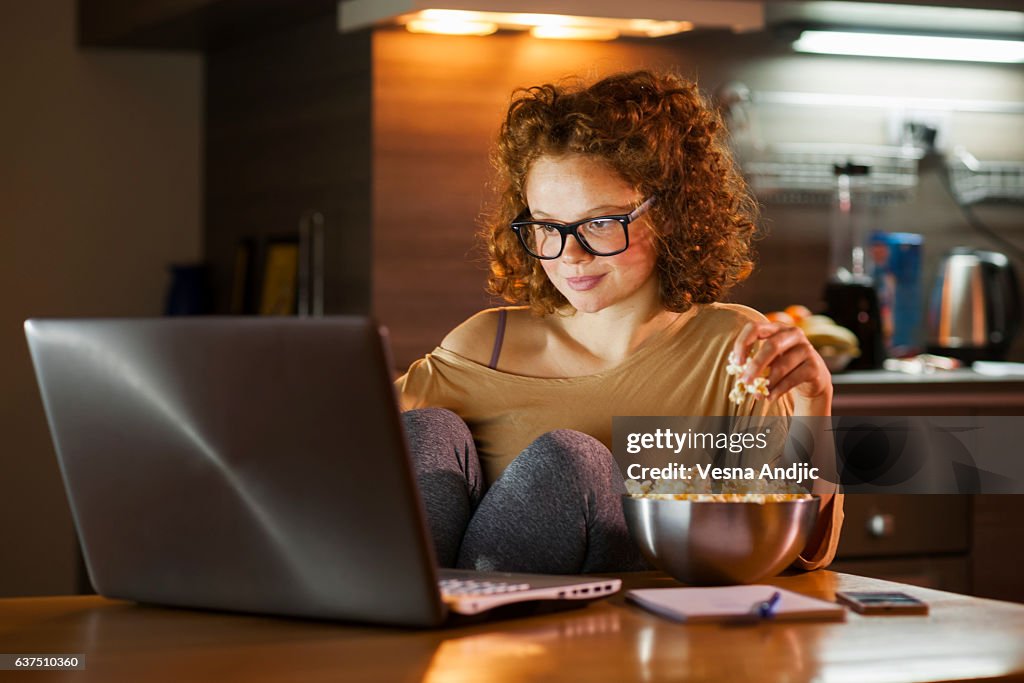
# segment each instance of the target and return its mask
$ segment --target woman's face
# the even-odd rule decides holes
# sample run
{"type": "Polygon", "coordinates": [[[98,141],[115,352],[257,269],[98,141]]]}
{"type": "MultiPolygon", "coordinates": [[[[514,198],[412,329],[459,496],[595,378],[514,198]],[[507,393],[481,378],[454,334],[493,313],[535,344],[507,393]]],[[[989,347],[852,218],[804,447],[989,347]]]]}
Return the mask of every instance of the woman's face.
{"type": "MultiPolygon", "coordinates": [[[[624,253],[603,257],[587,253],[572,236],[568,236],[561,257],[540,262],[549,279],[579,312],[595,312],[617,304],[650,305],[659,295],[655,269],[656,255],[648,221],[642,216],[629,224],[629,246],[624,253]]],[[[525,192],[531,216],[539,220],[567,223],[605,215],[627,214],[645,199],[607,164],[598,158],[577,154],[542,156],[535,161],[527,174],[525,192]]]]}

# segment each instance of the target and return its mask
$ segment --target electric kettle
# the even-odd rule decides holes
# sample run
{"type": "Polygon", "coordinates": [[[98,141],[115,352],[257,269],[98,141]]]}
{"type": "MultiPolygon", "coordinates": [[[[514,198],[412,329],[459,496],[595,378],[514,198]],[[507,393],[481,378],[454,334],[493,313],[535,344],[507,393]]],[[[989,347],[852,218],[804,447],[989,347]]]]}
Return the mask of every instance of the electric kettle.
{"type": "Polygon", "coordinates": [[[1017,276],[1006,254],[958,246],[944,256],[940,264],[929,307],[928,324],[929,352],[955,357],[967,362],[979,360],[1003,360],[1018,330],[1022,312],[1017,276]]]}

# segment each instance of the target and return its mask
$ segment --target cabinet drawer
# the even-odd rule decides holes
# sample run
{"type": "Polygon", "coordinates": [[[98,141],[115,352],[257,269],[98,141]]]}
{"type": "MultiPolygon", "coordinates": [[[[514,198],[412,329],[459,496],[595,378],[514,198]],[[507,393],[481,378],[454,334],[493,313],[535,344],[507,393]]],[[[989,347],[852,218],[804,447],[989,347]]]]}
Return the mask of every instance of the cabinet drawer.
{"type": "Polygon", "coordinates": [[[910,585],[967,594],[972,593],[971,586],[969,561],[966,556],[954,557],[898,559],[882,559],[842,560],[834,562],[828,569],[839,572],[888,580],[910,585]]]}
{"type": "Polygon", "coordinates": [[[890,495],[848,494],[844,502],[845,519],[837,554],[839,558],[895,556],[942,553],[965,553],[969,546],[969,523],[970,497],[963,495],[890,495]]]}

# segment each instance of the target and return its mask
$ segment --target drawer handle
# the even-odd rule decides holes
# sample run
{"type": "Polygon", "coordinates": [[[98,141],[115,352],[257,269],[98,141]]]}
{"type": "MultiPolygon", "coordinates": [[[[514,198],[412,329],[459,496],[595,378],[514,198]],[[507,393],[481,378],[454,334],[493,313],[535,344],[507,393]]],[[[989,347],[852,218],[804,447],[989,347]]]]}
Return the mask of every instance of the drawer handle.
{"type": "Polygon", "coordinates": [[[878,538],[885,538],[893,536],[894,532],[895,520],[893,514],[882,513],[873,515],[869,518],[867,526],[869,534],[873,537],[878,538]]]}

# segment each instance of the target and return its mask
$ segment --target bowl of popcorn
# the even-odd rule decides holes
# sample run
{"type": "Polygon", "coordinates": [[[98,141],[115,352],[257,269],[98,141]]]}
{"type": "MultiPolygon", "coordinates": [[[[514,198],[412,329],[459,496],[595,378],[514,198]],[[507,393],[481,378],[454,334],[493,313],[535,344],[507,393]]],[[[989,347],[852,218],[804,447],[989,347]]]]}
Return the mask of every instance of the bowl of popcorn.
{"type": "Polygon", "coordinates": [[[627,480],[627,493],[623,498],[623,510],[630,533],[648,562],[684,583],[698,585],[750,584],[774,576],[793,563],[808,542],[817,518],[818,500],[798,487],[782,482],[767,482],[750,486],[753,482],[743,482],[744,486],[724,486],[715,494],[705,482],[661,480],[655,483],[627,480]]]}

